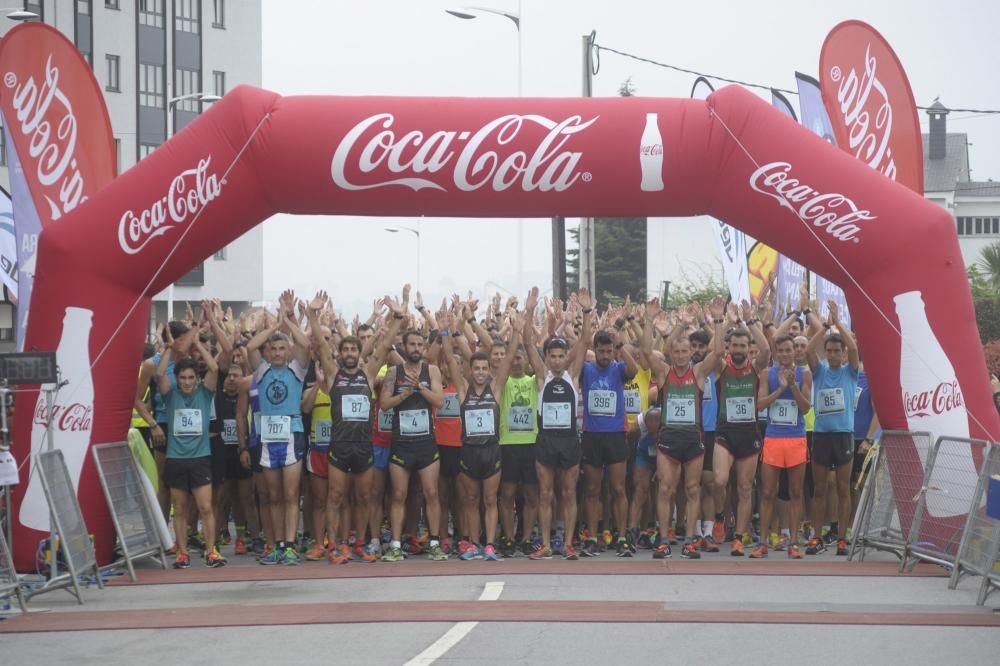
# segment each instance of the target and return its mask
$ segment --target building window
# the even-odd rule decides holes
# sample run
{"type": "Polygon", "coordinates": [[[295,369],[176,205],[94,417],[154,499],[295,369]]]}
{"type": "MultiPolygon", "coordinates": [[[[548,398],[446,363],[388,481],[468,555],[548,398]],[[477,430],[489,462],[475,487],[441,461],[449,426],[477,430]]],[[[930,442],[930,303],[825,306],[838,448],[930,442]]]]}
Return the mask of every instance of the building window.
{"type": "Polygon", "coordinates": [[[224,71],[213,71],[214,94],[220,97],[224,96],[226,93],[226,76],[224,71]]]}
{"type": "Polygon", "coordinates": [[[106,90],[113,92],[120,92],[120,57],[116,55],[106,54],[107,80],[106,90]]]}
{"type": "Polygon", "coordinates": [[[139,0],[139,24],[157,28],[164,28],[164,0],[139,0]]]}
{"type": "Polygon", "coordinates": [[[213,259],[219,261],[225,261],[227,258],[227,248],[223,247],[214,253],[213,259]]]}
{"type": "Polygon", "coordinates": [[[122,171],[122,149],[121,151],[122,144],[121,139],[115,137],[114,141],[115,145],[116,161],[116,175],[120,175],[122,171]]]}
{"type": "Polygon", "coordinates": [[[957,233],[960,236],[995,236],[1000,235],[1000,217],[956,217],[957,233]]]}
{"type": "Polygon", "coordinates": [[[119,10],[120,8],[119,4],[119,0],[105,0],[105,7],[108,9],[119,10]]]}
{"type": "Polygon", "coordinates": [[[39,16],[39,21],[44,23],[44,4],[42,0],[25,0],[24,5],[24,10],[31,12],[39,16]]]}
{"type": "Polygon", "coordinates": [[[77,0],[77,14],[90,15],[91,13],[91,0],[77,0]]]}
{"type": "Polygon", "coordinates": [[[185,32],[196,34],[200,33],[200,0],[174,0],[174,8],[175,30],[185,32]]]}
{"type": "MultiPolygon", "coordinates": [[[[176,68],[174,81],[175,91],[178,98],[188,95],[192,95],[200,92],[200,72],[193,70],[189,70],[180,68],[176,68]]],[[[200,113],[200,101],[194,97],[177,101],[175,108],[178,110],[194,113],[200,113]]]]}
{"type": "Polygon", "coordinates": [[[140,64],[139,69],[139,105],[154,108],[164,108],[165,104],[163,75],[164,69],[162,65],[140,64]]]}
{"type": "Polygon", "coordinates": [[[140,160],[146,157],[158,147],[157,145],[141,143],[139,145],[139,158],[140,160]]]}
{"type": "Polygon", "coordinates": [[[213,0],[213,19],[212,28],[225,29],[225,0],[213,0]]]}

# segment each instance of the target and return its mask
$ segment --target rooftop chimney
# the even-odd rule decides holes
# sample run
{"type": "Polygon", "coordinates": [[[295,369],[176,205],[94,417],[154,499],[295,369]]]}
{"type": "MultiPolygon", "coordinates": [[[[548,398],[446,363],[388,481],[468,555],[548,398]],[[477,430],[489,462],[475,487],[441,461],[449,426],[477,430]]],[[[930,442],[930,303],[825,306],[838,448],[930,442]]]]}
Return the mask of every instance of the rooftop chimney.
{"type": "Polygon", "coordinates": [[[946,157],[946,116],[950,111],[935,98],[934,103],[926,110],[929,117],[929,159],[942,159],[946,157]]]}

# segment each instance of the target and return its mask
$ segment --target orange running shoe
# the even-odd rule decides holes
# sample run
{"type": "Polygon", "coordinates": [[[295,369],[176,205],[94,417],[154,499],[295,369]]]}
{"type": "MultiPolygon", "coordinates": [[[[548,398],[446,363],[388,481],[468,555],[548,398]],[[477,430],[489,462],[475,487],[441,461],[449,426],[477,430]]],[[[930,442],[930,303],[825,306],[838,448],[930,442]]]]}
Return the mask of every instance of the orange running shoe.
{"type": "Polygon", "coordinates": [[[356,541],[352,553],[353,559],[368,563],[374,563],[377,559],[373,552],[365,548],[364,544],[356,541]]]}
{"type": "Polygon", "coordinates": [[[173,564],[173,569],[185,569],[190,567],[191,565],[189,554],[186,552],[182,552],[178,551],[176,557],[175,561],[173,564]]]}
{"type": "Polygon", "coordinates": [[[802,554],[797,544],[793,544],[788,546],[787,551],[787,557],[790,559],[802,559],[802,554]]]}
{"type": "Polygon", "coordinates": [[[734,556],[743,557],[744,555],[744,548],[743,544],[742,539],[735,538],[730,542],[731,550],[730,555],[736,557],[734,556]]]}
{"type": "Polygon", "coordinates": [[[346,543],[341,543],[334,549],[329,551],[327,558],[330,564],[345,564],[349,562],[351,555],[350,550],[346,543]]]}
{"type": "Polygon", "coordinates": [[[752,559],[764,559],[768,557],[768,545],[762,543],[750,553],[749,557],[752,559]]]}
{"type": "Polygon", "coordinates": [[[725,538],[725,524],[724,520],[717,520],[713,525],[712,536],[716,543],[720,543],[724,542],[725,538]]]}
{"type": "Polygon", "coordinates": [[[699,544],[702,551],[714,553],[719,551],[719,547],[713,536],[709,535],[701,539],[699,544]]]}
{"type": "Polygon", "coordinates": [[[234,555],[243,555],[247,554],[248,550],[247,544],[242,536],[238,536],[235,542],[234,549],[234,555]]]}
{"type": "Polygon", "coordinates": [[[323,546],[318,543],[309,548],[305,554],[305,558],[310,561],[321,561],[328,555],[327,551],[323,546]]]}

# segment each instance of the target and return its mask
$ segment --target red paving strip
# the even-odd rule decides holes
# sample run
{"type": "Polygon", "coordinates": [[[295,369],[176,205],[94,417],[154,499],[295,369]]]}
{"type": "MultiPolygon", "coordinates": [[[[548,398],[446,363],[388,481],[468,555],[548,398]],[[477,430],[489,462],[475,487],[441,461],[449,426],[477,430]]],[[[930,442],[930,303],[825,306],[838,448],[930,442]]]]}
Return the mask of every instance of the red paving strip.
{"type": "Polygon", "coordinates": [[[944,577],[948,575],[940,566],[925,564],[918,565],[911,573],[899,574],[897,562],[793,561],[708,560],[680,562],[617,559],[601,561],[572,561],[556,560],[538,562],[523,560],[492,562],[464,562],[456,560],[445,562],[414,561],[390,564],[377,563],[373,564],[356,563],[334,566],[323,563],[313,563],[296,566],[230,566],[219,569],[195,566],[186,570],[141,570],[137,573],[139,580],[134,583],[124,576],[115,579],[111,585],[146,585],[221,582],[246,582],[320,579],[448,576],[535,575],[713,575],[879,577],[944,577]]]}
{"type": "Polygon", "coordinates": [[[519,601],[437,601],[433,603],[403,604],[396,602],[368,602],[224,606],[191,608],[37,613],[19,616],[0,623],[0,633],[23,633],[125,629],[197,629],[213,627],[375,623],[480,621],[485,622],[687,623],[724,623],[747,624],[921,626],[956,627],[1000,627],[1000,616],[987,612],[924,613],[920,612],[737,611],[721,610],[672,610],[657,602],[615,602],[583,603],[576,601],[533,601],[529,603],[519,601]]]}

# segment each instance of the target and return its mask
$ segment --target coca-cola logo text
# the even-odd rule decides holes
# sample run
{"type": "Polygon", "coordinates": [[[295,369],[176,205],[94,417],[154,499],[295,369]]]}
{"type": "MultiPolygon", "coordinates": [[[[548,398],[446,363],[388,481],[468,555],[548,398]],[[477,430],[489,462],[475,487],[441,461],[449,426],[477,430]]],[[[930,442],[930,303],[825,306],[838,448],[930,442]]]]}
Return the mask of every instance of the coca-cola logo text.
{"type": "Polygon", "coordinates": [[[59,69],[53,65],[51,54],[46,63],[44,80],[40,86],[32,76],[19,82],[17,74],[9,71],[4,74],[4,86],[14,89],[11,101],[16,122],[11,121],[11,132],[17,131],[28,138],[28,157],[35,162],[36,179],[42,190],[39,194],[49,205],[49,218],[54,221],[87,199],[84,195],[85,183],[77,165],[75,153],[77,142],[77,120],[70,101],[59,87],[59,69]]]}
{"type": "Polygon", "coordinates": [[[861,229],[859,223],[863,221],[877,219],[869,210],[861,209],[849,198],[840,193],[822,193],[790,177],[791,165],[786,162],[773,162],[764,165],[754,171],[750,178],[750,187],[757,192],[773,198],[782,206],[794,212],[802,219],[816,227],[821,228],[828,234],[840,241],[860,242],[858,235],[861,229]]]}
{"type": "MultiPolygon", "coordinates": [[[[73,403],[68,405],[61,405],[57,404],[53,406],[53,423],[58,430],[65,432],[82,432],[91,430],[93,408],[79,403],[73,403]]],[[[33,423],[45,428],[47,424],[47,410],[44,402],[40,401],[34,413],[33,423]]]]}
{"type": "Polygon", "coordinates": [[[469,192],[487,186],[498,192],[517,186],[524,191],[564,191],[579,180],[590,181],[591,173],[576,171],[583,153],[563,149],[571,137],[592,125],[600,116],[584,121],[578,114],[557,122],[535,114],[502,116],[473,131],[439,130],[429,134],[416,130],[397,135],[391,128],[396,120],[392,113],[383,113],[368,117],[355,125],[343,138],[334,152],[331,167],[332,180],[344,190],[364,190],[393,185],[401,185],[417,191],[427,188],[444,192],[453,184],[458,190],[469,192]],[[494,143],[501,147],[514,144],[525,126],[533,124],[549,131],[532,150],[513,150],[506,156],[484,146],[494,143]],[[345,172],[348,164],[357,166],[364,175],[383,168],[392,174],[414,174],[399,178],[385,178],[371,182],[351,182],[345,172]],[[416,174],[435,174],[448,167],[451,178],[433,180],[416,174]]]}
{"type": "Polygon", "coordinates": [[[121,217],[118,230],[118,237],[121,248],[128,254],[135,254],[142,250],[151,240],[165,233],[174,226],[182,224],[213,200],[218,197],[225,181],[220,181],[214,173],[207,173],[213,157],[209,156],[199,161],[197,166],[183,171],[173,178],[166,195],[155,201],[148,207],[137,214],[131,210],[126,211],[121,217]],[[168,217],[173,226],[167,225],[168,217]]]}
{"type": "Polygon", "coordinates": [[[849,150],[858,158],[889,178],[896,180],[896,168],[889,145],[893,124],[893,111],[886,89],[876,76],[877,59],[871,55],[871,44],[866,49],[864,61],[864,72],[859,76],[855,68],[851,68],[845,77],[839,66],[832,66],[829,77],[838,85],[837,99],[844,124],[848,131],[849,150]],[[871,96],[873,91],[877,93],[876,97],[871,96]]]}
{"type": "Polygon", "coordinates": [[[653,144],[640,144],[640,156],[658,156],[663,154],[663,148],[661,143],[657,143],[653,144]]]}
{"type": "Polygon", "coordinates": [[[964,403],[962,392],[957,381],[940,382],[934,389],[916,393],[904,391],[903,396],[904,409],[907,417],[923,417],[930,416],[932,412],[939,415],[957,408],[963,407],[964,403]]]}

